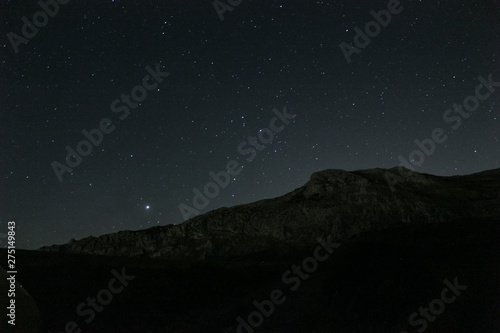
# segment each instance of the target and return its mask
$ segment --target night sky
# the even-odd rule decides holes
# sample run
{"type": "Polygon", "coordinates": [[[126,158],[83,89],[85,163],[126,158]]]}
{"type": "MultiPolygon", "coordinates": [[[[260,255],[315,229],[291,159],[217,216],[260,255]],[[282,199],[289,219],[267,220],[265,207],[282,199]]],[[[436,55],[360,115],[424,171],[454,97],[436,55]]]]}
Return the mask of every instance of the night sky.
{"type": "Polygon", "coordinates": [[[441,1],[360,1],[222,1],[216,4],[222,13],[220,17],[211,1],[60,0],[56,14],[54,4],[46,7],[54,16],[36,15],[40,27],[32,26],[33,15],[42,10],[37,1],[1,1],[0,90],[0,160],[1,180],[0,233],[6,233],[8,220],[16,220],[17,247],[27,249],[125,230],[139,230],[155,226],[181,223],[194,209],[195,188],[203,192],[205,185],[213,181],[209,173],[219,174],[220,187],[210,187],[209,203],[198,202],[198,213],[283,195],[303,185],[314,171],[329,169],[355,170],[400,165],[399,155],[414,163],[415,171],[440,175],[462,175],[500,167],[499,127],[500,123],[500,2],[491,0],[441,1]],[[357,49],[354,39],[358,28],[365,34],[365,24],[376,19],[369,12],[387,10],[389,2],[395,12],[379,31],[372,30],[369,45],[359,37],[357,49]],[[433,152],[419,162],[415,140],[432,139],[434,129],[444,130],[433,152]],[[493,83],[478,90],[483,100],[469,112],[460,107],[482,81],[478,77],[493,83]],[[82,143],[79,151],[88,156],[66,160],[67,153],[87,138],[85,132],[96,144],[82,143]],[[229,165],[233,173],[227,183],[223,173],[229,165]],[[184,217],[179,207],[190,207],[184,217]]]}

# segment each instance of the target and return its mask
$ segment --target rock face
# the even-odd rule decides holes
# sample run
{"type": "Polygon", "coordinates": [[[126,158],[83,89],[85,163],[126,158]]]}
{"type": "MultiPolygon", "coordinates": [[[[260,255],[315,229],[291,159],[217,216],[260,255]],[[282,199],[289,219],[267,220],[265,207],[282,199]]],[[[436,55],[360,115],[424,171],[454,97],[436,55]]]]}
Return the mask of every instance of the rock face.
{"type": "Polygon", "coordinates": [[[443,177],[417,173],[403,168],[388,169],[372,169],[349,172],[341,170],[329,170],[313,173],[309,181],[303,186],[281,197],[228,208],[221,208],[193,218],[181,224],[156,227],[141,231],[126,231],[95,237],[90,237],[77,241],[72,240],[67,244],[44,247],[40,250],[123,256],[180,257],[198,259],[244,256],[261,252],[274,253],[285,253],[289,249],[316,243],[316,238],[331,235],[334,240],[340,241],[364,231],[381,229],[396,225],[435,223],[472,219],[500,220],[500,169],[492,170],[465,176],[443,177]]]}

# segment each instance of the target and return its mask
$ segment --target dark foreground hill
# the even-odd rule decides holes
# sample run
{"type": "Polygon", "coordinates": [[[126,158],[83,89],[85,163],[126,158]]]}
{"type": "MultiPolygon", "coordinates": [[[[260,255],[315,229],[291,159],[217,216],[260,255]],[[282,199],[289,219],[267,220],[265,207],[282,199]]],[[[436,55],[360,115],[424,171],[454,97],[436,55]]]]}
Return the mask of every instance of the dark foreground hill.
{"type": "MultiPolygon", "coordinates": [[[[262,325],[252,329],[256,332],[345,332],[351,333],[398,332],[416,332],[428,325],[422,332],[500,332],[500,226],[499,221],[470,221],[465,222],[396,227],[362,234],[346,240],[324,261],[304,279],[295,274],[287,275],[296,279],[292,282],[284,280],[282,276],[295,265],[301,266],[305,258],[314,256],[314,247],[298,250],[281,257],[257,256],[227,260],[181,261],[116,257],[34,251],[20,251],[18,255],[18,278],[37,303],[43,322],[43,332],[65,332],[64,327],[73,320],[84,333],[237,332],[238,316],[248,321],[249,314],[254,313],[254,324],[258,323],[259,315],[253,301],[262,302],[269,299],[273,290],[281,290],[283,294],[270,317],[262,316],[262,325]],[[120,272],[123,267],[128,276],[135,276],[121,292],[113,295],[109,304],[103,306],[90,323],[84,322],[89,316],[78,316],[76,309],[79,304],[107,289],[113,270],[120,272]],[[458,284],[458,296],[451,291],[442,292],[447,286],[443,280],[458,284]],[[428,310],[432,322],[418,313],[420,308],[429,308],[430,303],[435,314],[428,310]],[[417,312],[413,327],[409,322],[409,317],[417,312]]],[[[252,332],[241,328],[240,332],[252,332]]]]}
{"type": "MultiPolygon", "coordinates": [[[[394,191],[387,183],[387,170],[375,169],[351,172],[329,170],[313,174],[310,181],[302,187],[282,197],[210,212],[177,226],[158,227],[142,231],[128,231],[47,247],[40,251],[18,251],[16,259],[18,281],[26,292],[19,302],[17,312],[29,314],[26,326],[5,332],[38,333],[28,326],[40,320],[40,332],[108,333],[213,332],[426,332],[500,332],[500,169],[467,176],[443,177],[406,172],[403,179],[395,169],[389,170],[394,191]]],[[[6,250],[0,250],[0,255],[6,256],[6,250]]]]}

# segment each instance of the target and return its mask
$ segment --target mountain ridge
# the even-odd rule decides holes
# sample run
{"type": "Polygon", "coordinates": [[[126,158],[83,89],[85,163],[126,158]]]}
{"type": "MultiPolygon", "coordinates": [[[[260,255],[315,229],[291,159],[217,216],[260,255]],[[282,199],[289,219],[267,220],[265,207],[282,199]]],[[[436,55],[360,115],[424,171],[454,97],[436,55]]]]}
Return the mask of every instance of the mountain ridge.
{"type": "Polygon", "coordinates": [[[379,168],[351,171],[329,169],[313,173],[306,184],[280,197],[229,207],[223,207],[192,218],[178,225],[159,226],[139,231],[122,231],[97,237],[91,236],[77,241],[73,239],[68,244],[45,246],[39,250],[50,251],[122,256],[145,256],[155,258],[189,258],[200,259],[237,257],[265,251],[278,254],[286,253],[290,248],[307,246],[314,243],[318,237],[330,236],[337,242],[366,231],[383,229],[391,226],[481,219],[500,220],[500,169],[488,170],[469,175],[453,176],[438,176],[416,172],[400,167],[388,169],[379,168]]]}

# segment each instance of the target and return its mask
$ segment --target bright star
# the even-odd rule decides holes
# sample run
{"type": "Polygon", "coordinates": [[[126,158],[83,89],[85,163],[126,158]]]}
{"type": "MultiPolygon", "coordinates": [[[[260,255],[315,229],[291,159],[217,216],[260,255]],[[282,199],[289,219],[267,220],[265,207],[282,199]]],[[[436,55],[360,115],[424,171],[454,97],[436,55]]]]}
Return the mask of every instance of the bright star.
{"type": "Polygon", "coordinates": [[[148,205],[147,204],[146,209],[149,209],[151,207],[148,205]]]}

